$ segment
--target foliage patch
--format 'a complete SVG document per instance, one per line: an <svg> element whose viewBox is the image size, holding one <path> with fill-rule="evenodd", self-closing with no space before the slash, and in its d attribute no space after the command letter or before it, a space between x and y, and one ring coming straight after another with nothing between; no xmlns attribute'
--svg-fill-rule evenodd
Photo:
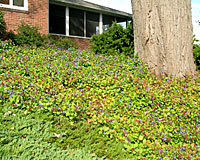
<svg viewBox="0 0 200 160"><path fill-rule="evenodd" d="M130 55L134 55L134 43L133 28L132 24L129 24L126 30L125 28L124 30L123 26L114 22L112 26L108 28L108 30L99 35L93 35L91 39L91 47L93 52L97 54L112 55L119 54Z"/></svg>
<svg viewBox="0 0 200 160"><path fill-rule="evenodd" d="M196 65L196 69L199 70L200 70L200 45L199 44L195 44L194 42L193 47L193 51L194 61ZM194 41L198 43L199 41L200 40L196 40Z"/></svg>
<svg viewBox="0 0 200 160"><path fill-rule="evenodd" d="M6 24L4 18L4 14L0 8L0 38L5 35L6 31Z"/></svg>
<svg viewBox="0 0 200 160"><path fill-rule="evenodd" d="M81 149L72 149L68 146L65 147L65 150L58 147L55 143L51 143L45 142L45 139L52 138L59 139L58 135L54 132L49 132L49 128L53 127L53 120L46 121L38 118L33 114L26 115L26 113L22 112L15 112L12 107L6 106L1 106L0 109L1 110L0 115L0 155L1 160L20 160L18 159L25 160L23 159L32 160L41 160L45 159L52 160L81 159L86 160L99 160L104 158L97 158L96 155L91 154L86 147ZM39 115L42 116L44 115Z"/></svg>
<svg viewBox="0 0 200 160"><path fill-rule="evenodd" d="M140 60L123 55L117 55L112 56L98 55L89 52L72 49L65 51L54 48L45 49L39 48L32 49L14 47L10 49L1 49L0 60L0 104L10 103L17 110L23 110L29 113L51 113L55 116L64 117L72 122L81 122L87 121L87 123L99 126L97 133L117 142L123 144L123 148L129 153L139 159L156 159L160 158L171 159L176 158L193 159L199 157L200 133L199 111L200 103L200 80L199 76L195 79L189 76L183 78L167 77L163 75L156 76L152 73L150 73L148 68L142 64Z"/></svg>

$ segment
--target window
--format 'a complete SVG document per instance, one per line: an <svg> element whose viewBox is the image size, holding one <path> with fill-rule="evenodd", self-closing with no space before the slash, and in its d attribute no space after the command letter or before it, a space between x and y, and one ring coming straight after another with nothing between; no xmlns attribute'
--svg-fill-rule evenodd
<svg viewBox="0 0 200 160"><path fill-rule="evenodd" d="M90 12L86 12L86 37L90 37L94 34L99 34L99 14L97 13Z"/></svg>
<svg viewBox="0 0 200 160"><path fill-rule="evenodd" d="M84 34L84 11L82 10L71 8L69 8L69 35L80 36L82 36L83 38Z"/></svg>
<svg viewBox="0 0 200 160"><path fill-rule="evenodd" d="M60 34L73 37L82 37L87 38L85 37L90 37L94 34L100 34L104 31L105 31L110 27L111 27L114 21L117 21L117 23L122 24L123 27L126 27L126 24L128 19L124 18L117 17L109 15L105 15L101 13L91 12L93 11L87 11L75 8L72 8L67 6L63 6L51 4L49 4L49 33Z"/></svg>
<svg viewBox="0 0 200 160"><path fill-rule="evenodd" d="M13 5L16 6L24 7L24 0L13 0Z"/></svg>
<svg viewBox="0 0 200 160"><path fill-rule="evenodd" d="M123 18L118 17L116 18L117 24L118 24L122 25L124 29L126 28L127 24L127 20Z"/></svg>
<svg viewBox="0 0 200 160"><path fill-rule="evenodd" d="M107 15L103 15L103 31L105 31L110 27L112 26L113 21L115 21L115 17Z"/></svg>
<svg viewBox="0 0 200 160"><path fill-rule="evenodd" d="M54 5L50 4L49 7L49 16L50 14L49 23L49 32L51 33L60 34L64 34L65 36L66 32L66 24L65 7L63 6Z"/></svg>
<svg viewBox="0 0 200 160"><path fill-rule="evenodd" d="M23 10L28 10L28 0L0 0L0 7L9 8Z"/></svg>
<svg viewBox="0 0 200 160"><path fill-rule="evenodd" d="M9 0L0 0L0 3L3 4L9 4Z"/></svg>

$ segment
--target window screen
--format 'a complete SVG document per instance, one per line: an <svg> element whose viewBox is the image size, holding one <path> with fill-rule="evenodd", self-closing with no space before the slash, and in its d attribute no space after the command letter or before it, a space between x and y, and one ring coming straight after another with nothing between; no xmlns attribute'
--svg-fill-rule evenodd
<svg viewBox="0 0 200 160"><path fill-rule="evenodd" d="M9 4L9 0L0 0L0 3L3 4Z"/></svg>
<svg viewBox="0 0 200 160"><path fill-rule="evenodd" d="M97 13L90 12L86 12L86 23L87 21L86 26L86 36L89 37L90 37L94 34L99 34L99 14Z"/></svg>
<svg viewBox="0 0 200 160"><path fill-rule="evenodd" d="M64 6L61 6L50 4L49 9L49 17L50 15L49 22L49 32L51 33L62 34L66 34L66 21L65 10L66 10Z"/></svg>
<svg viewBox="0 0 200 160"><path fill-rule="evenodd" d="M84 11L78 9L70 8L69 9L69 34L71 35L80 36L84 36Z"/></svg>
<svg viewBox="0 0 200 160"><path fill-rule="evenodd" d="M16 6L24 7L24 0L13 0L13 5Z"/></svg>
<svg viewBox="0 0 200 160"><path fill-rule="evenodd" d="M103 15L103 30L105 31L110 27L112 26L112 22L115 21L115 17L107 15Z"/></svg>
<svg viewBox="0 0 200 160"><path fill-rule="evenodd" d="M116 17L117 24L120 24L124 27L122 28L126 28L127 24L126 25L127 21L125 18Z"/></svg>

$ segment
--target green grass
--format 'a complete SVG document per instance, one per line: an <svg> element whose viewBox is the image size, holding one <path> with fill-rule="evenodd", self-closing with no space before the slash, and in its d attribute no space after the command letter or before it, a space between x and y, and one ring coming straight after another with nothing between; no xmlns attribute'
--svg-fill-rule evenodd
<svg viewBox="0 0 200 160"><path fill-rule="evenodd" d="M182 159L195 159L199 157L200 147L200 121L200 76L194 78L188 75L183 78L177 78L170 75L167 78L164 74L156 75L149 72L149 68L142 64L142 62L136 58L130 57L123 55L108 56L98 55L89 52L70 49L65 51L54 48L45 49L39 48L21 48L15 47L6 42L1 44L0 49L0 104L10 104L11 108L17 113L25 113L39 120L51 125L48 129L48 134L52 135L56 134L61 136L59 139L54 136L44 137L42 143L56 145L56 149L65 150L69 147L73 149L85 149L100 157L104 156L111 159L173 159L177 158Z"/></svg>
<svg viewBox="0 0 200 160"><path fill-rule="evenodd" d="M61 145L62 139L60 139L55 136L56 132L52 132L48 129L53 127L53 120L48 120L42 119L38 117L39 115L32 114L26 115L23 113L16 113L13 111L8 112L4 112L9 108L4 106L1 107L0 120L1 124L0 125L0 156L2 160L8 160L12 159L21 160L30 160L34 159L47 160L65 160L67 159L76 160L74 159L97 160L102 158L98 158L90 152L87 147L82 147L82 149L72 149L69 145L65 143L65 149L59 147L54 143L50 143L45 140L50 139L57 139Z"/></svg>
<svg viewBox="0 0 200 160"><path fill-rule="evenodd" d="M98 126L94 125L90 125L86 122L70 122L64 117L60 118L48 113L39 114L35 113L31 113L27 114L21 111L16 112L14 108L13 108L8 105L3 105L5 106L1 106L0 113L1 111L0 118L1 122L0 129L0 145L5 147L0 148L0 157L5 160L10 159L88 159L106 159L106 157L113 159L133 159L133 156L127 153L123 148L123 144L117 143L113 140L98 134ZM102 158L96 158L99 157L104 157Z"/></svg>

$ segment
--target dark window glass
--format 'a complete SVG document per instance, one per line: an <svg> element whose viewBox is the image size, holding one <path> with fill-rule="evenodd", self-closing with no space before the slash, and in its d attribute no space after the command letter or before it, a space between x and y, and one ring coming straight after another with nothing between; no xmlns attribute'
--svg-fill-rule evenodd
<svg viewBox="0 0 200 160"><path fill-rule="evenodd" d="M127 23L127 19L118 17L116 17L117 24L120 24L124 27L122 28L126 28L127 24L125 23Z"/></svg>
<svg viewBox="0 0 200 160"><path fill-rule="evenodd" d="M49 9L49 32L51 33L62 34L66 34L66 23L65 8L64 6L61 6L50 4Z"/></svg>
<svg viewBox="0 0 200 160"><path fill-rule="evenodd" d="M24 0L13 0L13 5L16 6L24 7Z"/></svg>
<svg viewBox="0 0 200 160"><path fill-rule="evenodd" d="M84 11L78 9L70 8L69 9L69 34L71 35L80 36L84 36Z"/></svg>
<svg viewBox="0 0 200 160"><path fill-rule="evenodd" d="M9 0L0 0L0 3L3 4L9 4Z"/></svg>
<svg viewBox="0 0 200 160"><path fill-rule="evenodd" d="M89 37L90 37L94 34L99 34L99 14L97 13L90 12L86 12L86 22L87 20L86 27L86 36Z"/></svg>
<svg viewBox="0 0 200 160"><path fill-rule="evenodd" d="M115 17L107 15L103 15L103 30L105 31L110 27L112 26L113 21L115 21Z"/></svg>

